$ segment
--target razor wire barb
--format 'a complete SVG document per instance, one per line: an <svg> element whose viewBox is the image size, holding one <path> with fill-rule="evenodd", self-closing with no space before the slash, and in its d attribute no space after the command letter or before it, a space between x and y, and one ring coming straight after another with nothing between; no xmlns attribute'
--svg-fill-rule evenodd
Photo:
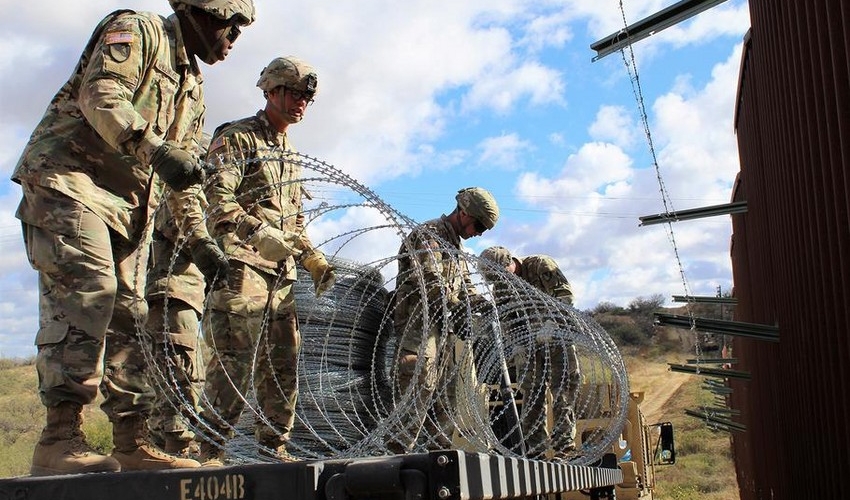
<svg viewBox="0 0 850 500"><path fill-rule="evenodd" d="M489 313L469 301L455 310L468 332L457 336L426 306L417 320L423 329L440 328L439 354L460 360L443 373L428 401L418 401L414 384L401 391L396 371L399 350L407 335L421 336L421 331L394 331L398 259L424 250L404 247L402 241L418 224L388 204L367 187L326 162L303 154L273 150L256 152L265 161L295 162L304 170L300 182L318 193L323 187L334 186L322 200L314 199L304 206L306 231L336 269L337 285L317 299L308 273L300 269L294 290L302 343L299 356L296 419L287 450L298 459L351 458L388 454L388 442L401 438L412 416L425 415L426 424L436 424L433 407L440 407L453 431L417 432L411 452L422 452L447 443L462 450L520 456L521 452L506 439L519 427L524 434L545 429L546 439L525 451L538 457L552 458L552 445L572 428L571 419L558 414L547 420L551 407L535 415L528 408L545 408L555 386L563 387L571 370L581 373L581 381L568 395L578 424L577 449L559 457L577 465L592 464L612 448L625 422L629 390L624 362L609 335L585 313L541 293L526 282L468 253L440 248L468 266L475 289L492 305L495 299L488 278L506 282L509 296L500 298L498 343L483 318ZM224 437L205 423L213 407L202 395L203 408L200 412L173 386L180 368L166 358L154 356L151 347L144 342L151 382L162 404L173 405L185 419L199 441L221 442ZM238 423L229 429L235 436L224 443L229 463L264 462L252 431L257 421L274 426L257 403L256 386L252 383L247 393L239 393L246 406ZM508 362L521 408L520 420L505 428L506 409L497 392L501 361ZM554 367L565 364L552 356L553 346L574 346L579 364L554 374ZM196 363L204 367L216 345L205 345L201 338ZM263 333L257 331L251 373L267 360L258 355ZM427 305L429 289L420 275L414 298ZM149 339L141 314L135 322L140 339ZM175 256L187 243L183 238L177 242ZM175 261L172 256L168 273L171 279ZM418 374L425 368L421 358L416 367ZM207 218L219 208L207 207ZM267 328L268 318L264 317L259 328ZM437 301L445 308L446 296Z"/></svg>

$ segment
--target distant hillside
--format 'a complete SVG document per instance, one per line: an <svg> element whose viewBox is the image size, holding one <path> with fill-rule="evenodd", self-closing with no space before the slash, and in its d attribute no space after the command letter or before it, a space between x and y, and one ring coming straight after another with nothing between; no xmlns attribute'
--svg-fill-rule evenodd
<svg viewBox="0 0 850 500"><path fill-rule="evenodd" d="M655 295L647 298L643 297L636 298L628 305L624 307L609 303L601 303L588 312L608 333L620 349L625 350L637 348L652 348L660 352L674 352L690 354L694 353L697 341L705 351L719 347L716 336L702 332L696 332L685 329L654 325L654 312L683 316L688 316L688 306L667 308L663 307L665 301L662 295ZM722 306L714 304L692 304L689 311L696 317L719 319L731 319L732 312L729 306Z"/></svg>

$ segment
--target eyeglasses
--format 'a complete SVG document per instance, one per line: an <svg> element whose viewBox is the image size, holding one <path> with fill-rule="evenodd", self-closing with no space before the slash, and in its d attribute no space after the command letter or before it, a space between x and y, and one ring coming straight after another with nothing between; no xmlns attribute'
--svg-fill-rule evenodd
<svg viewBox="0 0 850 500"><path fill-rule="evenodd" d="M488 230L488 227L483 224L482 222L477 219L474 219L474 226L475 230L479 233L483 233Z"/></svg>
<svg viewBox="0 0 850 500"><path fill-rule="evenodd" d="M284 90L290 93L291 97L296 101L305 100L308 106L314 102L314 92L298 90L284 85Z"/></svg>
<svg viewBox="0 0 850 500"><path fill-rule="evenodd" d="M241 30L238 24L234 22L234 23L229 26L229 29L226 35L226 39L231 43L235 42L235 40L241 35Z"/></svg>

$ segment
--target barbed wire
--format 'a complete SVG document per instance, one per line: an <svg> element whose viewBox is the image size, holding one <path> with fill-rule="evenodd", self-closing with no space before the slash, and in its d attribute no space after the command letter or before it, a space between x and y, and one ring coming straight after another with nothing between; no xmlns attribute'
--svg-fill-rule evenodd
<svg viewBox="0 0 850 500"><path fill-rule="evenodd" d="M690 330L694 338L695 364L697 375L703 362L702 342L708 337L696 329L696 319L694 309L695 301L693 297L677 243L673 226L674 221L672 216L675 212L670 194L666 187L656 153L650 127L633 48L630 42L620 52L627 71L643 128L656 177L665 213L668 217L664 225L667 236L672 248L684 295L686 297L685 310L690 323ZM623 1L619 0L619 8L624 26L628 27ZM706 424L710 423L706 417Z"/></svg>
<svg viewBox="0 0 850 500"><path fill-rule="evenodd" d="M507 456L542 456L579 421L576 449L559 456L578 465L596 462L618 440L625 421L629 390L624 362L609 335L590 316L544 294L521 279L446 243L437 250L409 248L401 242L418 224L379 198L375 193L335 167L305 154L263 149L252 156L267 161L296 164L302 170L301 179L308 191L329 195L304 203L305 231L336 268L337 284L317 299L309 273L301 269L293 288L302 342L298 366L299 391L295 425L286 449L299 459L351 458L389 454L393 442L410 441L414 452L449 446L469 451L498 453ZM235 435L232 439L207 424L212 406L207 399L202 413L174 386L181 370L166 356L155 356L148 343L144 343L152 383L160 399L184 415L198 439L224 444L230 464L266 461L252 431L259 422L274 428L275 424L258 403L256 384L238 395L246 406L238 423L227 430ZM476 293L485 300L453 304L451 316L438 313L448 310L447 297L434 298L423 276L416 276L417 287L407 297L396 297L399 259L421 252L441 252L468 267ZM417 384L401 384L398 371L399 346L417 344L425 353L425 331L439 331L437 349L442 373L425 401ZM397 331L393 320L399 301L409 299L434 306L420 308L413 319L417 327ZM499 379L509 364L521 418L508 419L509 405L499 398ZM518 432L526 435L546 427L548 439L524 450L510 439ZM487 279L505 282L510 297L500 297L499 321L492 321L493 294ZM257 330L249 374L270 361L260 354L267 337ZM561 397L569 399L575 415L553 414L547 402ZM212 343L198 350L197 364L204 367L217 347ZM562 358L563 349L575 349L578 367ZM427 368L421 355L412 380L416 380ZM139 338L149 338L140 316L136 325ZM411 432L411 420L424 417L423 429ZM569 387L570 373L581 371L580 382ZM269 193L291 187L285 183L268 187ZM205 216L216 217L221 207L210 206ZM268 310L258 328L264 331L270 320ZM569 388L571 394L553 394L553 387ZM228 382L238 389L234 374ZM431 407L441 408L437 419ZM178 240L177 252L187 244ZM243 170L256 160L246 160ZM538 415L530 410L544 408ZM209 296L204 313L209 313Z"/></svg>

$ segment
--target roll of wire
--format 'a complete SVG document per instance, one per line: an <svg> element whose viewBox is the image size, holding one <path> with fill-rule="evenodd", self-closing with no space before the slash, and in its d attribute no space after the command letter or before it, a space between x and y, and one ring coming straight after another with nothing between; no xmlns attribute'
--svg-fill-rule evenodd
<svg viewBox="0 0 850 500"><path fill-rule="evenodd" d="M385 203L369 189L327 163L296 153L264 150L262 158L298 163L303 171L303 181L312 192L329 192L327 199L304 209L308 234L325 222L347 220L346 231L316 243L336 268L337 284L317 299L309 273L301 268L294 290L302 343L298 368L299 389L295 423L287 450L298 459L352 458L400 452L391 444L408 441L410 453L448 447L513 456L564 460L581 466L598 460L620 439L630 391L623 361L609 335L585 313L545 295L516 276L445 244L440 250L466 263L480 300L451 305L452 315L434 313L448 310L445 296L434 303L423 276L417 276L420 286L409 297L394 297L398 258L421 250L402 247L401 252L365 263L349 258L358 249L373 250L378 237L394 239L387 247L394 248L417 224ZM436 366L426 367L426 358L419 355L413 377L417 380L435 367L439 375L430 394L424 400L418 384L402 384L396 368L400 344L411 339L423 349L427 331L438 331ZM157 393L185 414L198 440L213 438L203 418L173 386L178 368L166 360L154 358L148 349L151 379ZM253 390L241 395L247 406L226 447L230 463L260 462L252 428L258 421L273 425L258 406ZM411 299L430 306L419 309L415 327L396 332L393 323L397 302ZM494 278L506 283L509 297L500 297L497 311L488 281ZM564 448L565 437L574 437L576 449ZM371 222L358 227L352 220ZM196 362L203 366L208 353Z"/></svg>

